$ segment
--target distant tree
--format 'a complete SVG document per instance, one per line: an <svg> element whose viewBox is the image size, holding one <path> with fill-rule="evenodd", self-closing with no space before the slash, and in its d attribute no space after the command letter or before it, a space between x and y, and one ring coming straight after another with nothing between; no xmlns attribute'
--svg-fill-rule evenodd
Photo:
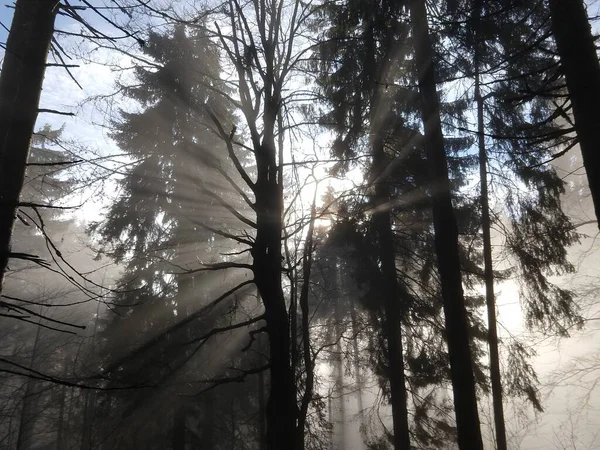
<svg viewBox="0 0 600 450"><path fill-rule="evenodd" d="M223 185L228 164L223 156L227 151L216 131L208 111L227 123L234 124L234 119L222 97L228 90L225 84L218 81L221 69L218 49L200 29L188 29L178 24L170 34L150 33L144 51L149 60L149 67L138 67L135 72L137 84L122 87L123 92L142 106L139 112L121 112L121 118L114 125L113 137L122 150L130 154L134 160L133 168L119 182L122 192L108 212L106 220L92 226L90 230L101 237L105 252L127 267L122 282L124 288L116 305L117 314L108 316L101 332L109 353L106 357L110 367L121 367L120 360L141 347L147 349L126 365L129 378L134 383L136 371L145 371L145 378L155 383L172 375L165 367L171 364L179 366L192 355L190 346L185 347L183 340L192 340L197 333L205 333L214 321L193 320L203 301L210 295L202 285L207 279L202 273L204 266L216 260L214 252L220 247L213 245L214 235L208 228L235 227L238 222L235 215L240 207L230 189ZM183 397L173 402L171 443L174 449L182 449L187 440L185 422L192 405ZM221 210L219 201L231 202L233 213L229 218L225 209ZM116 333L128 340L119 342L118 350L110 336ZM132 396L134 406L139 396Z"/></svg>

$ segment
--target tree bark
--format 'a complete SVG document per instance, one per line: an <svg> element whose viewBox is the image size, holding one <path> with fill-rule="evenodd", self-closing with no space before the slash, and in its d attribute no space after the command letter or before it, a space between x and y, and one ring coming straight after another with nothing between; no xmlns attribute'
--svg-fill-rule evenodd
<svg viewBox="0 0 600 450"><path fill-rule="evenodd" d="M0 78L0 292L10 254L10 243L29 152L30 143L38 113L39 103L49 48L54 30L54 23L58 8L58 0L17 0L13 19L6 45L6 50Z"/></svg>
<svg viewBox="0 0 600 450"><path fill-rule="evenodd" d="M274 123L280 107L275 97L265 99L265 126L262 143L256 150L257 170L257 179L254 190L256 201L256 238L251 251L253 258L253 270L256 284L265 307L265 320L270 345L269 356L271 388L266 409L267 422L266 439L268 450L278 450L284 448L291 450L296 450L295 439L289 437L296 436L296 420L297 412L294 374L291 368L289 322L285 299L282 287L282 252L281 245L282 231L283 199L282 186L278 176L279 168L277 162L274 137Z"/></svg>
<svg viewBox="0 0 600 450"><path fill-rule="evenodd" d="M385 206L390 200L390 189L387 180L379 178L375 186L376 203L379 210L374 215L374 223L378 237L378 248L384 287L384 304L389 366L389 377L394 435L393 440L395 450L410 449L410 430L408 420L407 399L402 338L402 309L400 303L396 271L393 233L391 227L391 215L389 209ZM373 148L373 163L376 175L380 176L386 168L384 149L383 132L373 133L375 137Z"/></svg>
<svg viewBox="0 0 600 450"><path fill-rule="evenodd" d="M441 125L439 100L436 89L433 49L429 34L425 0L412 0L410 9L411 19L414 28L415 54L422 113L432 195L432 208L435 237L435 245L445 318L445 324L457 426L458 444L461 450L482 450L483 446L480 428L467 318L461 275L457 221L452 204L450 183Z"/></svg>
<svg viewBox="0 0 600 450"><path fill-rule="evenodd" d="M596 218L600 218L600 135L598 127L600 123L600 65L596 52L594 40L583 0L549 0L552 30L556 44L573 109L574 121L593 202Z"/></svg>

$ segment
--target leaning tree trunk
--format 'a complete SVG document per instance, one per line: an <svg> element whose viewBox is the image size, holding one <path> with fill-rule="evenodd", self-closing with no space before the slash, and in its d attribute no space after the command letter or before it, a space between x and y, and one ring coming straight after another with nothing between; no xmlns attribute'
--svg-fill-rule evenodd
<svg viewBox="0 0 600 450"><path fill-rule="evenodd" d="M482 450L483 446L478 414L476 393L467 317L463 291L460 264L457 221L452 204L450 184L440 116L440 107L436 87L433 50L429 33L425 0L413 0L410 9L411 19L414 29L415 53L425 138L430 175L435 242L445 319L445 324L453 390L459 448L463 450L472 449Z"/></svg>
<svg viewBox="0 0 600 450"><path fill-rule="evenodd" d="M580 147L591 193L597 220L600 216L600 108L600 64L597 57L594 39L586 12L583 0L549 0L552 23L552 29L573 109L575 128L579 139Z"/></svg>
<svg viewBox="0 0 600 450"><path fill-rule="evenodd" d="M49 48L54 30L54 23L58 8L58 0L17 0L13 20L6 44L6 49L0 77L0 292L10 254L10 244L12 231L24 178L30 143L38 113L39 103Z"/></svg>

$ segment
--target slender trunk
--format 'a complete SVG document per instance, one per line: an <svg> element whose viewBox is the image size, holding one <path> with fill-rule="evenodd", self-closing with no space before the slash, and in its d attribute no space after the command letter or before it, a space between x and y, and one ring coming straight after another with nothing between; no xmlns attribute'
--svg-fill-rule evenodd
<svg viewBox="0 0 600 450"><path fill-rule="evenodd" d="M389 366L389 375L394 436L394 448L397 450L410 448L410 430L408 420L406 385L404 368L402 334L402 313L397 282L394 245L390 211L386 206L390 199L390 189L387 180L379 178L375 187L376 203L378 210L374 215L374 222L378 238L378 249L383 279L384 304ZM385 169L386 163L384 149L383 132L375 133L373 149L373 163L376 175L379 176Z"/></svg>
<svg viewBox="0 0 600 450"><path fill-rule="evenodd" d="M314 367L310 343L309 302L309 285L312 267L314 226L316 218L316 196L317 191L315 188L315 193L312 205L309 226L304 251L302 268L303 272L302 288L300 294L301 321L302 341L302 351L306 376L305 383L305 387L298 416L297 435L297 449L303 450L305 441L305 428L308 409L313 397L314 379Z"/></svg>
<svg viewBox="0 0 600 450"><path fill-rule="evenodd" d="M597 127L600 122L600 65L597 55L593 35L583 0L549 0L552 29L573 109L574 121L593 202L596 217L600 219L600 134Z"/></svg>
<svg viewBox="0 0 600 450"><path fill-rule="evenodd" d="M482 450L483 446L480 428L467 316L462 285L457 222L452 204L450 184L440 116L440 107L436 89L433 51L429 33L425 0L412 0L410 14L414 29L415 53L425 138L432 194L432 207L435 242L445 319L446 334L450 363L459 448L463 450L472 449Z"/></svg>
<svg viewBox="0 0 600 450"><path fill-rule="evenodd" d="M84 393L84 413L82 435L82 450L91 450L93 446L93 428L96 410L96 391L92 390L86 390ZM96 311L93 334L92 337L92 348L94 348L96 344L96 339L98 328L98 322L100 307L100 303L98 303ZM102 284L105 285L105 275Z"/></svg>
<svg viewBox="0 0 600 450"><path fill-rule="evenodd" d="M25 396L24 395L16 447L17 450L29 450L34 442L33 438L37 405L39 394L36 390L38 383L34 378L27 377ZM37 356L40 338L41 327L38 324L30 363L31 370L36 370L37 362Z"/></svg>
<svg viewBox="0 0 600 450"><path fill-rule="evenodd" d="M358 341L358 337L359 333L355 306L354 301L350 301L350 305L351 325L352 329L353 353L355 376L356 390L359 411L358 411L361 428L361 433L364 439L364 428L365 424L364 409L362 388L363 388L362 376L360 368L360 355Z"/></svg>
<svg viewBox="0 0 600 450"><path fill-rule="evenodd" d="M336 406L336 413L334 417L337 438L335 444L337 444L334 448L337 450L344 450L347 446L345 429L346 421L345 396L344 370L343 351L341 343L344 330L343 325L343 321L344 315L342 311L341 298L341 284L339 268L336 268L336 285L337 283L334 315L335 324L336 352L334 365L335 375L334 390L333 392Z"/></svg>
<svg viewBox="0 0 600 450"><path fill-rule="evenodd" d="M480 170L482 221L484 256L484 271L488 320L488 334L490 358L490 371L496 440L498 450L507 450L507 444L503 405L503 396L501 380L496 315L496 306L494 288L494 279L491 240L491 224L489 208L487 172L487 157L485 144L483 116L484 102L480 92L480 79L477 73L475 93L477 105L478 127L478 137Z"/></svg>
<svg viewBox="0 0 600 450"><path fill-rule="evenodd" d="M491 225L488 190L487 167L487 154L485 140L484 109L484 100L481 92L480 65L480 51L482 43L480 39L482 0L477 0L475 8L475 22L472 27L476 30L475 55L474 61L475 69L475 97L477 108L478 141L481 199L481 216L483 240L484 264L484 272L488 321L488 334L490 361L490 376L492 388L492 397L497 450L507 450L507 443L503 404L503 397L500 368L500 362L497 331L493 265L491 241Z"/></svg>
<svg viewBox="0 0 600 450"><path fill-rule="evenodd" d="M83 393L84 397L83 416L82 433L81 450L91 450L92 446L92 412L94 400L90 397L92 397L93 391L87 390Z"/></svg>
<svg viewBox="0 0 600 450"><path fill-rule="evenodd" d="M66 386L62 385L60 389L59 410L58 424L57 429L56 450L60 450L64 448L63 446L64 426L65 411L66 395Z"/></svg>
<svg viewBox="0 0 600 450"><path fill-rule="evenodd" d="M13 20L6 44L6 49L0 77L0 292L9 258L12 231L24 178L30 143L38 113L38 108L46 65L46 60L54 30L54 23L58 8L58 0L16 0Z"/></svg>

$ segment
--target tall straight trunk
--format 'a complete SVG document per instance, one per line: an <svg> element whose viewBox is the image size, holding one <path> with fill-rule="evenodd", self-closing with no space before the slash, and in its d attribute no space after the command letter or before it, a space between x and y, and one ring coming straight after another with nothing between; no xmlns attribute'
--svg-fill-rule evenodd
<svg viewBox="0 0 600 450"><path fill-rule="evenodd" d="M496 308L491 240L491 222L490 218L487 173L487 156L485 143L483 113L484 115L484 101L480 91L480 81L479 74L477 74L475 92L477 107L479 160L480 168L481 200L481 213L484 253L484 272L488 321L488 335L490 359L490 372L497 450L507 450L507 443L503 404L503 395L501 379L496 314Z"/></svg>
<svg viewBox="0 0 600 450"><path fill-rule="evenodd" d="M475 30L475 56L474 60L475 70L475 98L477 109L477 130L480 178L481 210L481 220L483 239L485 289L486 289L486 302L488 318L488 333L490 364L490 375L492 390L492 399L494 415L495 433L497 450L507 450L507 442L503 403L503 395L501 378L496 316L496 305L494 289L494 278L491 239L491 225L489 201L487 171L487 154L485 140L484 107L484 99L481 92L481 80L480 73L482 41L481 26L482 0L477 0L475 4L473 29Z"/></svg>
<svg viewBox="0 0 600 450"><path fill-rule="evenodd" d="M384 304L389 366L389 377L394 435L393 440L395 450L410 449L410 430L408 420L406 385L404 368L402 334L402 310L400 302L397 280L393 234L391 226L391 215L389 210L386 206L390 200L390 189L387 180L379 178L375 186L376 204L379 209L374 215L374 223L378 238L378 249L383 279ZM376 175L380 176L385 169L386 164L384 150L383 132L374 132L375 137L373 148L373 163Z"/></svg>
<svg viewBox="0 0 600 450"><path fill-rule="evenodd" d="M38 113L39 103L49 48L54 30L54 23L58 8L58 0L17 0L15 6L13 20L6 44L6 49L0 77L0 292L9 258L12 231L24 178L30 143Z"/></svg>
<svg viewBox="0 0 600 450"><path fill-rule="evenodd" d="M59 407L58 422L57 431L56 446L56 450L60 450L65 447L63 446L64 432L65 412L66 396L66 386L62 385L60 389Z"/></svg>
<svg viewBox="0 0 600 450"><path fill-rule="evenodd" d="M378 239L378 251L383 279L384 310L386 327L384 331L387 342L387 353L389 365L389 374L393 429L393 446L397 450L410 448L410 431L408 419L406 383L404 368L402 336L402 310L399 301L394 244L390 210L385 206L390 200L390 189L388 181L382 176L386 168L385 145L384 135L385 131L384 116L390 112L381 88L383 83L377 82L380 76L375 57L377 50L374 32L375 27L370 18L366 17L364 37L366 54L363 84L372 88L370 122L370 136L373 154L373 170L375 178L375 199L377 210L372 218Z"/></svg>
<svg viewBox="0 0 600 450"><path fill-rule="evenodd" d="M350 303L350 310L352 334L353 354L356 390L359 411L358 411L361 428L361 433L364 439L365 429L364 431L365 424L363 394L363 385L362 376L360 368L360 355L358 341L359 332L355 305L353 299Z"/></svg>
<svg viewBox="0 0 600 450"><path fill-rule="evenodd" d="M87 390L83 393L84 399L83 404L84 402L83 412L84 414L82 426L82 439L81 450L92 450L92 434L93 412L95 408L95 395L94 391Z"/></svg>
<svg viewBox="0 0 600 450"><path fill-rule="evenodd" d="M25 394L23 398L23 404L20 421L16 447L17 450L29 450L34 442L33 438L38 401L40 393L36 391L38 384L36 379L27 377ZM30 363L31 370L36 370L37 363L37 358L40 340L41 327L38 324Z"/></svg>
<svg viewBox="0 0 600 450"><path fill-rule="evenodd" d="M436 88L433 49L429 33L425 0L412 0L410 12L415 42L415 57L418 73L418 82L421 100L421 106L432 193L432 209L436 251L445 319L445 324L453 390L459 449L464 450L470 449L483 450L477 404L476 392L466 310L462 283L457 222L451 199L451 192L447 162L441 125L439 100Z"/></svg>
<svg viewBox="0 0 600 450"><path fill-rule="evenodd" d="M549 0L552 29L573 109L575 128L579 139L580 147L591 193L596 217L600 219L600 127L600 108L600 68L593 36L583 0Z"/></svg>

